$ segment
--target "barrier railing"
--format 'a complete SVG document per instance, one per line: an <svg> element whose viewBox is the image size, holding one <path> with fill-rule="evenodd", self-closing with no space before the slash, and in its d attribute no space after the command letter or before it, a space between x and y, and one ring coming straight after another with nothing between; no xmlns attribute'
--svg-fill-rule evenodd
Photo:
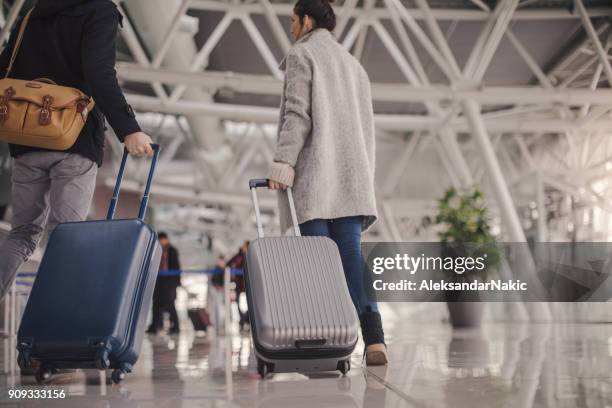
<svg viewBox="0 0 612 408"><path fill-rule="evenodd" d="M178 276L190 274L216 275L225 274L225 271L217 268L210 268L208 269L187 269L175 270L177 269L160 271L158 276ZM230 268L230 276L243 276L243 268Z"/></svg>
<svg viewBox="0 0 612 408"><path fill-rule="evenodd" d="M17 275L9 293L5 296L4 315L4 326L0 335L7 337L15 337L18 327L18 323L21 319L21 314L33 283L36 276L36 272L19 272ZM242 268L227 268L223 269L215 268L209 268L207 269L194 269L168 270L160 271L158 276L210 275L224 275L225 286L229 286L231 277L236 276L243 276L244 272ZM228 290L225 296L227 305L231 302Z"/></svg>

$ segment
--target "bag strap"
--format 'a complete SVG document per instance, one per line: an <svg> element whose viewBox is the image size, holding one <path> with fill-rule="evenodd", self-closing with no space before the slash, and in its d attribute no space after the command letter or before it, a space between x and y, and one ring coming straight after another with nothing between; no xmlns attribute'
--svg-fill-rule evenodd
<svg viewBox="0 0 612 408"><path fill-rule="evenodd" d="M34 9L33 7L26 15L21 23L17 39L14 47L12 53L11 58L4 78L8 78L12 70L13 65L16 58L22 42L24 33L30 17Z"/></svg>

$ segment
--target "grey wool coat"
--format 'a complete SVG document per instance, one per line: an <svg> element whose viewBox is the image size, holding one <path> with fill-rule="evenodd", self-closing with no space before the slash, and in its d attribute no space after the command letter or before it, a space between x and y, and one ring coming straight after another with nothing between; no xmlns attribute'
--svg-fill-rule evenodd
<svg viewBox="0 0 612 408"><path fill-rule="evenodd" d="M331 219L352 216L363 216L362 232L370 227L377 219L377 213L374 183L375 161L375 138L372 99L369 78L360 63L338 43L331 32L325 29L315 29L296 42L280 65L280 69L285 71L284 87L281 102L277 142L274 161L289 164L294 170L293 191L297 215L299 224L314 219ZM278 192L281 227L283 231L292 225L286 193Z"/></svg>

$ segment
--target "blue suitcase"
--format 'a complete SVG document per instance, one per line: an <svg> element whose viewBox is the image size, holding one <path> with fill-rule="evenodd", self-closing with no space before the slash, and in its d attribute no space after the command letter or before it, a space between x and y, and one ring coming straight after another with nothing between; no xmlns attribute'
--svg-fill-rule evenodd
<svg viewBox="0 0 612 408"><path fill-rule="evenodd" d="M35 378L40 383L45 383L58 368L82 368L113 369L112 380L117 384L130 372L138 357L143 337L162 252L155 231L144 222L150 189L159 153L159 145L153 145L154 155L137 219L113 220L128 152L124 152L114 192L106 220L66 223L58 225L51 235L23 315L17 337L18 363L21 369L31 368L34 360L40 364Z"/></svg>

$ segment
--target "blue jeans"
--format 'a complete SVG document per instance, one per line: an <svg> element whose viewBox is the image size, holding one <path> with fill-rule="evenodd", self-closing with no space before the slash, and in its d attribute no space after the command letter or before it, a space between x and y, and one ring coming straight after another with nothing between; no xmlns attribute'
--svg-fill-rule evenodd
<svg viewBox="0 0 612 408"><path fill-rule="evenodd" d="M362 216L353 216L328 220L324 219L317 219L308 221L300 224L300 230L302 235L307 236L325 236L331 238L338 246L350 295L359 316L366 312L374 312L378 313L378 306L376 302L368 300L364 286L364 266L361 249L361 236Z"/></svg>

